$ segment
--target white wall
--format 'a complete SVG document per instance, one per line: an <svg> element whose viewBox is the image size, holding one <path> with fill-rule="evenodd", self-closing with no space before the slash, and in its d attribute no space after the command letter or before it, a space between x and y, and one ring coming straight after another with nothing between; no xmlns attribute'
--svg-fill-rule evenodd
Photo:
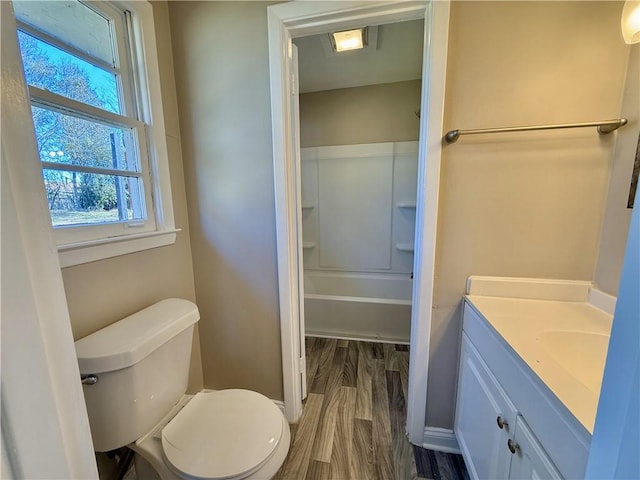
<svg viewBox="0 0 640 480"><path fill-rule="evenodd" d="M302 216L303 238L308 247L304 249L304 270L318 270L404 274L408 275L413 269L413 252L399 250L398 245L413 246L415 231L415 210L418 142L394 142L305 148L301 149L302 171ZM399 207L400 202L413 203L413 208Z"/></svg>
<svg viewBox="0 0 640 480"><path fill-rule="evenodd" d="M424 19L414 20L378 25L376 35L371 28L368 33L368 46L362 50L350 51L337 53L332 51L328 34L324 33L305 37L298 37L293 40L299 50L300 91L304 93L336 90L368 85L390 84L410 80L420 80L422 73L422 52L424 33Z"/></svg>
<svg viewBox="0 0 640 480"><path fill-rule="evenodd" d="M98 478L86 411L58 259L39 164L29 100L22 70L15 25L10 2L2 2L0 6L1 32L2 125L0 154L2 186L1 264L2 440L2 459L11 461L3 470L8 469L17 478Z"/></svg>
<svg viewBox="0 0 640 480"><path fill-rule="evenodd" d="M427 408L427 426L450 428L452 424L460 326L459 304L469 274L593 280L615 136L600 137L593 129L571 130L461 137L457 143L445 146L442 162L434 301ZM592 121L619 117L628 51L620 36L621 2L464 2L452 2L445 107L446 130Z"/></svg>
<svg viewBox="0 0 640 480"><path fill-rule="evenodd" d="M640 316L640 261L640 209L636 206L633 211L630 229L614 319L594 431L587 468L586 478L601 479L623 478L634 479L640 478L640 459L638 455L640 448L640 372L640 324L638 320Z"/></svg>
<svg viewBox="0 0 640 480"><path fill-rule="evenodd" d="M205 386L212 388L241 387L256 390L273 399L283 399L275 239L275 215L271 134L266 2L170 2L169 6L188 203L196 296L201 314L199 325Z"/></svg>
<svg viewBox="0 0 640 480"><path fill-rule="evenodd" d="M628 119L629 124L618 131L612 163L611 172L605 209L594 281L598 288L614 296L617 295L632 210L627 207L632 172L639 139L640 125L640 45L636 44L630 47L629 60L622 102L622 109L621 116ZM636 195L636 205L640 205L640 196Z"/></svg>
<svg viewBox="0 0 640 480"><path fill-rule="evenodd" d="M303 230L305 242L315 242L317 247L304 250L304 269L333 269L345 271L373 271L409 274L413 269L413 254L396 249L396 244L413 244L415 228L415 209L397 208L397 202L416 202L418 119L414 112L419 109L421 97L421 80L405 81L300 94L300 129L302 152L302 202L317 205L315 209L303 210ZM306 65L314 61L325 64L324 52L300 48L301 71L307 52ZM367 63L367 67L373 72L383 69L383 65ZM423 20L411 22L412 28L423 26ZM421 58L417 57L417 66L421 66ZM371 156L370 163L363 155Z"/></svg>

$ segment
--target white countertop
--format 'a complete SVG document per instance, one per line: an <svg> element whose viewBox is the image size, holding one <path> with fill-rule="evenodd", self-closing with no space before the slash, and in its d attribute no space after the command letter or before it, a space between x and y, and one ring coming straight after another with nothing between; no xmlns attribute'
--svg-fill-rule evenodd
<svg viewBox="0 0 640 480"><path fill-rule="evenodd" d="M612 321L612 315L584 301L542 300L479 295L472 293L466 296L474 308L483 316L493 328L589 432L593 431L608 342Z"/></svg>

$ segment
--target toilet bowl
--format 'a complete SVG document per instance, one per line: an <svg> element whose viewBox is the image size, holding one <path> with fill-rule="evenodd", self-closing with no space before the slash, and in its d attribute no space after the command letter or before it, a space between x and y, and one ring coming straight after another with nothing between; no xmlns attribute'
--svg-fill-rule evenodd
<svg viewBox="0 0 640 480"><path fill-rule="evenodd" d="M229 390L215 391L205 390L194 395L186 395L176 407L147 434L129 446L148 463L162 480L187 479L241 479L252 480L272 478L279 469L287 455L290 443L290 433L288 424L277 406L270 400L255 392L244 390Z"/></svg>
<svg viewBox="0 0 640 480"><path fill-rule="evenodd" d="M163 480L184 479L271 479L285 460L290 444L289 425L279 408L265 396L253 391L236 389L214 391L204 390L194 395L185 395L188 373L193 326L199 319L197 308L191 301L170 299L158 303L77 341L76 348L81 375L93 380L83 385L95 451L107 451L127 445L136 452L140 469L151 467L155 476ZM148 474L138 472L140 478L150 478Z"/></svg>

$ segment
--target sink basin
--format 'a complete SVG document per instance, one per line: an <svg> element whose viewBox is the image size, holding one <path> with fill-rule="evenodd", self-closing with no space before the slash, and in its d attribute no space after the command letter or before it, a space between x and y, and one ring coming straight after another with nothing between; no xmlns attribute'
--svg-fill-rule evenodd
<svg viewBox="0 0 640 480"><path fill-rule="evenodd" d="M549 356L560 366L593 392L599 395L609 341L609 335L590 332L574 331L544 331L538 335L537 340Z"/></svg>

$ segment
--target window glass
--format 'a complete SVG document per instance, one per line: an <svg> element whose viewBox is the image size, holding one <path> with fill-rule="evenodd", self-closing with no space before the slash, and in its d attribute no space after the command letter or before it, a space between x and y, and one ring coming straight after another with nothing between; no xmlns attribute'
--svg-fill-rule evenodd
<svg viewBox="0 0 640 480"><path fill-rule="evenodd" d="M150 104L160 105L157 67L145 64L144 47L134 50L133 45L154 44L153 27L144 26L152 19L152 6L146 2L128 2L131 13L117 2L61 0L51 1L14 0L20 50L29 91L38 152L37 159L24 159L40 163L47 201L62 265L68 266L175 242L175 233L171 207L166 210L167 216L156 215L155 207L170 201L169 184L164 131L153 136L147 127L150 119L138 111L151 112ZM156 87L142 91L137 87L150 81ZM151 171L158 169L158 181L152 185ZM144 68L132 69L133 64Z"/></svg>
<svg viewBox="0 0 640 480"><path fill-rule="evenodd" d="M107 19L86 5L77 1L60 0L52 1L39 1L15 0L13 1L16 18L25 23L31 25L55 38L59 39L81 51L110 65L115 65L115 61L111 36L111 28Z"/></svg>
<svg viewBox="0 0 640 480"><path fill-rule="evenodd" d="M31 85L95 107L100 108L116 113L121 113L116 76L112 73L106 71L24 32L18 30L18 36L27 83Z"/></svg>
<svg viewBox="0 0 640 480"><path fill-rule="evenodd" d="M142 189L142 183L139 178L121 176L86 173L68 170L61 170L43 169L43 175L53 227L70 226L115 222L143 220L144 216Z"/></svg>
<svg viewBox="0 0 640 480"><path fill-rule="evenodd" d="M53 226L99 223L145 219L143 185L137 176L130 177L105 174L104 170L127 170L135 174L140 173L140 165L136 153L136 139L131 129L109 126L33 105L32 110L40 159L43 163L43 175ZM92 169L99 169L101 173L92 173Z"/></svg>
<svg viewBox="0 0 640 480"><path fill-rule="evenodd" d="M131 129L111 126L65 114L44 108L33 106L32 110L37 143L41 162L61 163L88 167L136 171L140 171L139 163L136 153L135 139Z"/></svg>

